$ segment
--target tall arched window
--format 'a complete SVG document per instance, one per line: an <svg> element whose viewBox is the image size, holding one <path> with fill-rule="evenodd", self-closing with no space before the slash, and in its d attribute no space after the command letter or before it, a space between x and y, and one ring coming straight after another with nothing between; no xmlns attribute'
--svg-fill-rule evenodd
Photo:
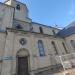
<svg viewBox="0 0 75 75"><path fill-rule="evenodd" d="M43 31L42 27L39 27L40 33L43 33Z"/></svg>
<svg viewBox="0 0 75 75"><path fill-rule="evenodd" d="M72 46L74 49L75 51L75 41L73 40L70 41L70 42Z"/></svg>
<svg viewBox="0 0 75 75"><path fill-rule="evenodd" d="M44 46L42 40L38 40L38 45L40 56L45 56Z"/></svg>
<svg viewBox="0 0 75 75"><path fill-rule="evenodd" d="M54 41L50 42L52 43L56 56L58 53L56 46Z"/></svg>
<svg viewBox="0 0 75 75"><path fill-rule="evenodd" d="M68 51L64 43L62 41L62 44L66 53L68 53Z"/></svg>

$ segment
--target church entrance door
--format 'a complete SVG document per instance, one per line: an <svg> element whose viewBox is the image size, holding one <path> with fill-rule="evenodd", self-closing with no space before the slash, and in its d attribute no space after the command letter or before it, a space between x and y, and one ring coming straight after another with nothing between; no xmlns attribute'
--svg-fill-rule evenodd
<svg viewBox="0 0 75 75"><path fill-rule="evenodd" d="M24 57L18 57L18 75L28 75L28 57L26 56Z"/></svg>

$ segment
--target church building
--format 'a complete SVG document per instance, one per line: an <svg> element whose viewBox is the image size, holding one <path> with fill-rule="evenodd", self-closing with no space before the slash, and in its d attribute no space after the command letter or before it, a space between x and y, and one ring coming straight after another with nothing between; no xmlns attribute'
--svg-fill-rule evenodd
<svg viewBox="0 0 75 75"><path fill-rule="evenodd" d="M60 29L45 25L39 23L33 22L31 18L29 18L29 12L27 7L26 4L24 4L16 0L7 0L3 3L0 3L0 75L50 75L50 73L55 73L63 70L64 66L67 70L68 68L70 69L75 67L75 21L73 22L69 25L63 29Z"/></svg>

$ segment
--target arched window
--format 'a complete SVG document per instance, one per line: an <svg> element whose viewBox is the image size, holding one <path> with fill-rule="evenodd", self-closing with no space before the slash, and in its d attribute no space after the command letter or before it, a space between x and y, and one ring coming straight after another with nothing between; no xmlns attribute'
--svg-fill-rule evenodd
<svg viewBox="0 0 75 75"><path fill-rule="evenodd" d="M68 53L68 51L64 43L62 41L62 44L66 53Z"/></svg>
<svg viewBox="0 0 75 75"><path fill-rule="evenodd" d="M55 36L55 31L53 29L52 31Z"/></svg>
<svg viewBox="0 0 75 75"><path fill-rule="evenodd" d="M75 51L75 41L73 40L70 41L70 42L72 46L74 49Z"/></svg>
<svg viewBox="0 0 75 75"><path fill-rule="evenodd" d="M42 40L38 40L38 45L40 56L45 56L44 46Z"/></svg>
<svg viewBox="0 0 75 75"><path fill-rule="evenodd" d="M18 3L16 6L17 11L18 10L20 10L20 5Z"/></svg>
<svg viewBox="0 0 75 75"><path fill-rule="evenodd" d="M18 24L14 27L17 29L23 29L23 27L19 24Z"/></svg>
<svg viewBox="0 0 75 75"><path fill-rule="evenodd" d="M56 46L54 41L50 42L52 43L56 56L58 53Z"/></svg>
<svg viewBox="0 0 75 75"><path fill-rule="evenodd" d="M34 26L30 25L30 31L33 31L33 27Z"/></svg>
<svg viewBox="0 0 75 75"><path fill-rule="evenodd" d="M39 27L40 33L43 33L43 31L42 27Z"/></svg>

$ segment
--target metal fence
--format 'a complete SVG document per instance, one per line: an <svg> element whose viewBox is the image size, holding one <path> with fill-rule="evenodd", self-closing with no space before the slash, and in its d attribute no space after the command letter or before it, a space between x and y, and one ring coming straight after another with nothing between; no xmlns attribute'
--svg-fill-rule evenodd
<svg viewBox="0 0 75 75"><path fill-rule="evenodd" d="M57 63L61 63L64 68L67 69L75 67L75 53L70 53L72 54L67 54L63 55L59 56L61 55L57 55L56 54L55 59Z"/></svg>

